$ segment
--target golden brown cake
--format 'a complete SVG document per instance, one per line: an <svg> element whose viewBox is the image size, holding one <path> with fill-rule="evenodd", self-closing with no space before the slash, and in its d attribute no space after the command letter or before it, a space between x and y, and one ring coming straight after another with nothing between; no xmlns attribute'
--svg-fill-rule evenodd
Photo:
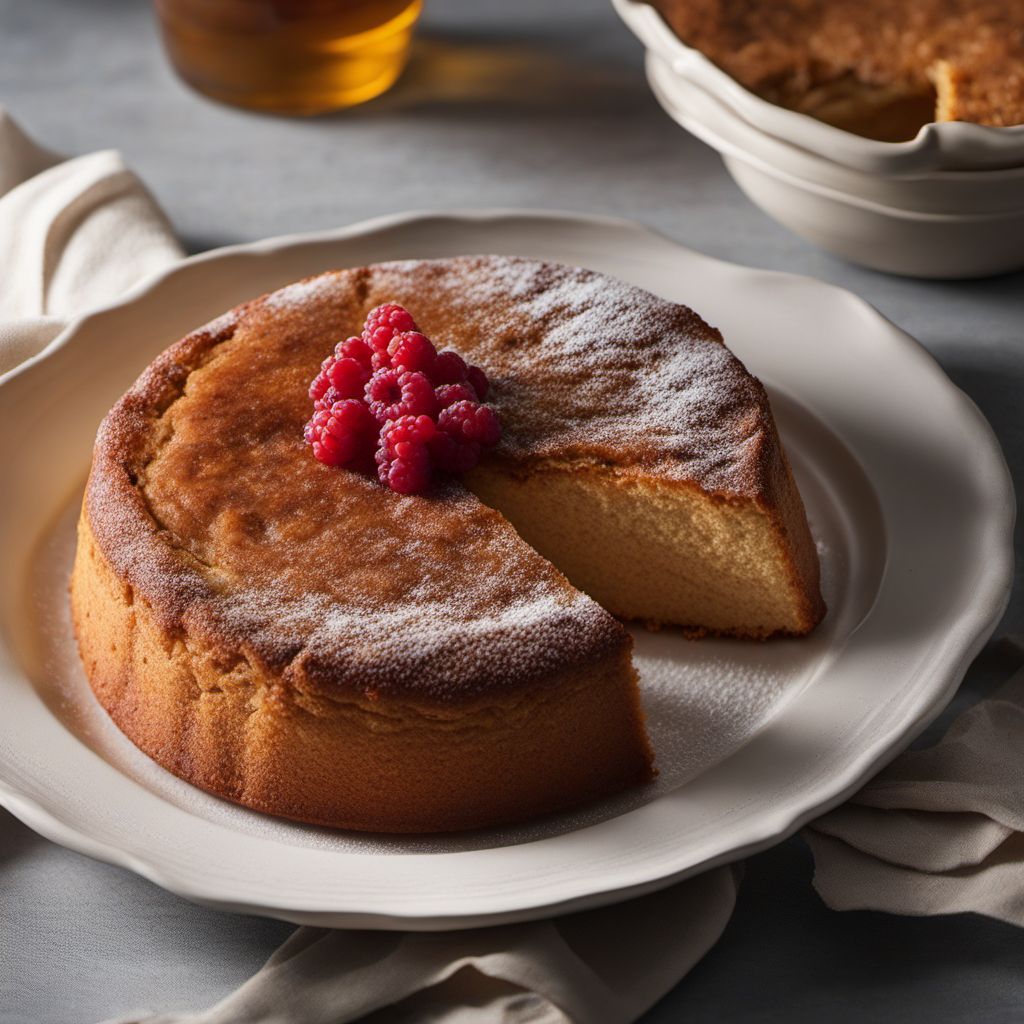
<svg viewBox="0 0 1024 1024"><path fill-rule="evenodd" d="M87 675L99 700L125 734L161 765L199 787L258 810L315 823L364 830L424 832L494 825L562 809L650 779L652 766L626 631L598 601L617 615L751 637L807 632L823 614L815 551L763 389L694 312L589 271L500 256L385 264L325 274L249 303L180 341L152 364L101 425L83 507L72 587L73 619ZM399 496L360 474L320 464L301 437L310 409L307 387L325 353L381 302L402 302L433 337L487 368L504 439L465 482L448 481L427 496Z"/></svg>
<svg viewBox="0 0 1024 1024"><path fill-rule="evenodd" d="M702 52L745 87L774 103L803 112L847 130L891 142L910 138L927 122L959 120L1004 127L1024 123L1024 0L650 0L681 39Z"/></svg>

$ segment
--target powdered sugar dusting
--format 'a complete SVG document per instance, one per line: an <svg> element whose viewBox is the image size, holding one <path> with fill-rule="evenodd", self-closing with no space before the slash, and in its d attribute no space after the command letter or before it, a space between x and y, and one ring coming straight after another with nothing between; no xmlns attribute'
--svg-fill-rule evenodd
<svg viewBox="0 0 1024 1024"><path fill-rule="evenodd" d="M435 699L457 699L486 686L492 692L505 683L543 675L564 663L566 650L582 654L600 647L610 633L607 614L584 594L552 587L550 580L524 577L509 600L495 603L489 583L468 578L462 586L439 594L436 586L412 587L399 602L373 602L365 595L343 604L334 594L300 593L256 582L256 586L232 590L215 610L220 628L274 651L300 648L303 667L315 666L319 675L358 679L362 690L383 693L432 681L430 688ZM521 552L509 551L512 566ZM463 607L460 614L452 614L456 602Z"/></svg>
<svg viewBox="0 0 1024 1024"><path fill-rule="evenodd" d="M505 434L496 457L507 459L587 459L650 470L727 493L757 491L763 443L773 427L763 391L703 321L688 309L588 270L507 257L466 257L448 260L397 262L298 281L250 305L216 332L206 327L161 358L110 416L97 445L98 462L89 494L94 526L109 559L174 626L227 638L280 670L292 661L334 685L400 690L411 685L440 699L507 685L607 652L622 642L620 629L594 602L576 593L501 520L458 485L430 498L399 498L360 476L318 465L301 441L309 379L339 337L357 330L368 309L386 301L401 302L434 339L487 368ZM137 447L150 433L155 404L168 440L150 457ZM140 487L133 486L123 474L124 459L139 461ZM223 343L231 356L205 363L212 346ZM169 381L188 392L166 406Z"/></svg>
<svg viewBox="0 0 1024 1024"><path fill-rule="evenodd" d="M336 275L320 275L293 283L267 295L263 300L264 307L271 310L292 309L303 307L313 300L323 300L339 289L339 283Z"/></svg>
<svg viewBox="0 0 1024 1024"><path fill-rule="evenodd" d="M205 325L204 331L213 336L217 336L227 331L236 324L239 318L238 312L234 310L230 310L217 317Z"/></svg>
<svg viewBox="0 0 1024 1024"><path fill-rule="evenodd" d="M445 295L445 309L428 312L440 322L424 322L443 345L446 333L467 357L486 366L496 385L488 399L501 415L506 437L501 453L512 459L531 457L594 458L618 464L641 462L674 479L693 479L709 489L748 494L757 487L758 455L773 429L763 390L722 343L719 334L690 310L614 279L582 269L506 257L469 257L449 261L392 263L373 268L373 290L414 303L426 279L431 290Z"/></svg>

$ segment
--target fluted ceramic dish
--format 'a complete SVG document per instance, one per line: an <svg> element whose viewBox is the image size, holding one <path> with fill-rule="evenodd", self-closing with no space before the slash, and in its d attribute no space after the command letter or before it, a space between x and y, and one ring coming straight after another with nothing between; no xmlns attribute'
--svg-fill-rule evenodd
<svg viewBox="0 0 1024 1024"><path fill-rule="evenodd" d="M37 831L62 844L131 869L174 892L210 906L335 927L454 928L533 918L618 901L769 846L850 794L906 745L943 708L1001 615L1010 590L1014 504L1009 476L994 436L979 412L919 345L852 294L810 279L735 266L702 256L632 223L566 216L481 211L387 218L340 230L219 250L183 261L133 290L122 301L73 323L46 351L0 383L0 802ZM723 330L733 350L764 380L821 548L829 614L809 638L760 644L723 641L690 642L670 631L636 634L641 683L662 774L657 783L577 812L509 829L447 837L383 837L317 829L266 817L203 794L158 768L116 731L89 692L69 634L66 588L77 502L100 418L154 355L188 330L254 295L322 270L396 258L436 257L478 252L505 253L585 265L692 305Z"/></svg>
<svg viewBox="0 0 1024 1024"><path fill-rule="evenodd" d="M646 56L648 81L657 100L676 122L719 152L731 174L750 199L780 223L824 249L847 260L885 272L931 278L969 278L1024 268L1024 168L998 171L938 172L915 177L883 178L831 163L765 134L692 81L681 85L665 61L650 51Z"/></svg>
<svg viewBox="0 0 1024 1024"><path fill-rule="evenodd" d="M894 143L871 140L824 123L808 115L773 104L751 92L711 62L700 51L684 44L652 6L639 0L611 0L618 14L648 50L664 60L682 88L692 82L767 134L835 163L860 171L883 176L918 175L936 171L969 171L1024 167L1024 126L992 127L962 122L933 123L924 125L912 141Z"/></svg>

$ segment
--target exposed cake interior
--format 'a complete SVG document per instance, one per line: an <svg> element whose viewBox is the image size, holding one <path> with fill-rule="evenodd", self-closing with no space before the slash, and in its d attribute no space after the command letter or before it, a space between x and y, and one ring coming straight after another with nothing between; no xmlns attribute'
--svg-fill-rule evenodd
<svg viewBox="0 0 1024 1024"><path fill-rule="evenodd" d="M616 615L654 625L672 622L698 634L706 632L753 637L806 632L811 612L799 599L792 564L774 520L757 504L710 500L693 487L648 481L634 474L566 467L540 471L522 479L489 467L477 470L469 482L482 501L501 511L528 543L556 565L570 581Z"/></svg>

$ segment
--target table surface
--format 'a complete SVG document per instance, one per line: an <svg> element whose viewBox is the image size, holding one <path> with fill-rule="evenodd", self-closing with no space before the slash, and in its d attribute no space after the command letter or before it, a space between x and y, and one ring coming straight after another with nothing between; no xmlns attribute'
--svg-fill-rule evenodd
<svg viewBox="0 0 1024 1024"><path fill-rule="evenodd" d="M1024 472L1024 274L958 284L892 278L843 264L789 234L746 201L714 153L672 123L658 108L643 79L640 47L603 0L428 0L410 67L391 93L356 110L308 121L245 114L203 100L176 81L163 58L147 4L132 0L0 0L0 99L42 143L65 153L117 147L153 190L191 252L277 234L339 226L376 215L411 209L491 206L563 209L635 218L702 252L740 263L806 274L850 288L923 342L993 423L1016 479ZM644 1019L648 1021L859 1021L1019 1021L1024 1013L1024 931L972 915L919 919L826 910L811 888L812 862L799 838L750 860L737 911L718 946ZM248 978L290 932L290 925L202 910L124 871L58 848L0 811L0 1022L82 1023L137 1009L199 1009ZM991 654L969 673L960 702L992 686L1001 674ZM1021 632L1023 607L1019 579L1000 633Z"/></svg>

